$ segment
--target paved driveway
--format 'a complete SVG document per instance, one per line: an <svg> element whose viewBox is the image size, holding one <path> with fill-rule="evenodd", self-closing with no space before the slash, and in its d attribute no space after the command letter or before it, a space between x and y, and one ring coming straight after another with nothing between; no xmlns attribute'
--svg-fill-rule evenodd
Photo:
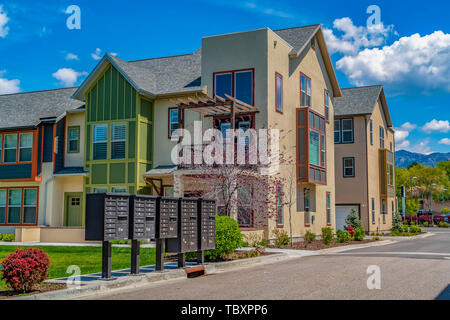
<svg viewBox="0 0 450 320"><path fill-rule="evenodd" d="M217 299L229 300L234 299L450 299L450 232L444 232L440 230L438 234L424 239L402 240L397 243L383 246L352 250L340 253L296 258L279 263L214 274L205 277L156 283L133 289L112 291L106 295L91 297L97 299ZM370 276L367 272L370 265L379 267L381 289L368 289L367 282Z"/></svg>

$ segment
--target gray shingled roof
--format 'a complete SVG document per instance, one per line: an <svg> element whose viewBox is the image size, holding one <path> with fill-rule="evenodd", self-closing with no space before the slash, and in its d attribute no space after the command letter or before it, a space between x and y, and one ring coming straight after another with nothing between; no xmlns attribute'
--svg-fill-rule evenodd
<svg viewBox="0 0 450 320"><path fill-rule="evenodd" d="M382 89L382 85L377 85L373 86L359 87L341 89L342 93L342 97L335 98L334 103L334 112L335 116L339 116L365 114L371 114L378 99L380 95Z"/></svg>
<svg viewBox="0 0 450 320"><path fill-rule="evenodd" d="M201 50L194 52L196 53L177 56L150 59L128 62L112 56L108 56L126 75L138 88L147 92L157 95L175 92L179 92L197 90L201 90Z"/></svg>
<svg viewBox="0 0 450 320"><path fill-rule="evenodd" d="M0 95L0 129L28 127L32 127L38 125L43 118L56 118L62 115L67 111L83 107L83 102L70 98L77 88L64 88L58 89L14 94Z"/></svg>
<svg viewBox="0 0 450 320"><path fill-rule="evenodd" d="M305 46L315 33L321 26L318 24L308 26L291 28L276 30L273 31L293 47L291 54L298 54Z"/></svg>

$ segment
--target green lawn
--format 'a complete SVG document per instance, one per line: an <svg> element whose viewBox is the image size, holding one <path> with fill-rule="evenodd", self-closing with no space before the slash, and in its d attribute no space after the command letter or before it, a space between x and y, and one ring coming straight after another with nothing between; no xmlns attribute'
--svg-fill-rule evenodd
<svg viewBox="0 0 450 320"><path fill-rule="evenodd" d="M68 265L78 265L81 270L81 274L85 274L101 272L102 247L83 247L41 246L34 247L45 251L50 257L49 279L70 276L66 272ZM130 268L131 252L131 248L124 248L112 247L112 270L114 270ZM140 248L140 266L151 265L155 263L155 248ZM16 247L12 246L0 246L0 260L2 260L9 254L15 251ZM3 289L4 282L0 280L0 289ZM20 247L23 248L30 248L28 247Z"/></svg>

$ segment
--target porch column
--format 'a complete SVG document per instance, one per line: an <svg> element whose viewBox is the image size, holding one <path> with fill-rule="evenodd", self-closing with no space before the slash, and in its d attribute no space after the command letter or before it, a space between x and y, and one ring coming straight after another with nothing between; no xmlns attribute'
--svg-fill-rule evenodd
<svg viewBox="0 0 450 320"><path fill-rule="evenodd" d="M184 195L184 182L183 175L181 174L174 174L173 178L174 180L173 187L174 185L174 197L183 197Z"/></svg>

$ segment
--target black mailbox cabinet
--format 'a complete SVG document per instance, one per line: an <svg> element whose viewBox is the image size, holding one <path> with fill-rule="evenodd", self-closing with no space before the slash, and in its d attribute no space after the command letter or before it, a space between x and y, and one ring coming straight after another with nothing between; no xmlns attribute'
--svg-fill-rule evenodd
<svg viewBox="0 0 450 320"><path fill-rule="evenodd" d="M180 253L193 252L198 250L198 199L179 199L178 220L178 238L174 239L166 239L166 251Z"/></svg>
<svg viewBox="0 0 450 320"><path fill-rule="evenodd" d="M100 193L98 194L86 194L86 217L85 240L90 241L104 241L128 239L129 233L129 203L130 197L129 195L121 194Z"/></svg>
<svg viewBox="0 0 450 320"><path fill-rule="evenodd" d="M156 232L155 237L158 239L163 239L178 238L178 224L179 198L174 198L164 197L159 199L159 208L158 213L160 213L156 215Z"/></svg>
<svg viewBox="0 0 450 320"><path fill-rule="evenodd" d="M213 200L199 199L198 202L198 250L208 250L215 249L215 228L216 206L216 202Z"/></svg>
<svg viewBox="0 0 450 320"><path fill-rule="evenodd" d="M154 196L137 195L131 196L130 203L130 212L129 235L131 240L155 239L156 231L156 218L157 214L159 205L159 198Z"/></svg>

